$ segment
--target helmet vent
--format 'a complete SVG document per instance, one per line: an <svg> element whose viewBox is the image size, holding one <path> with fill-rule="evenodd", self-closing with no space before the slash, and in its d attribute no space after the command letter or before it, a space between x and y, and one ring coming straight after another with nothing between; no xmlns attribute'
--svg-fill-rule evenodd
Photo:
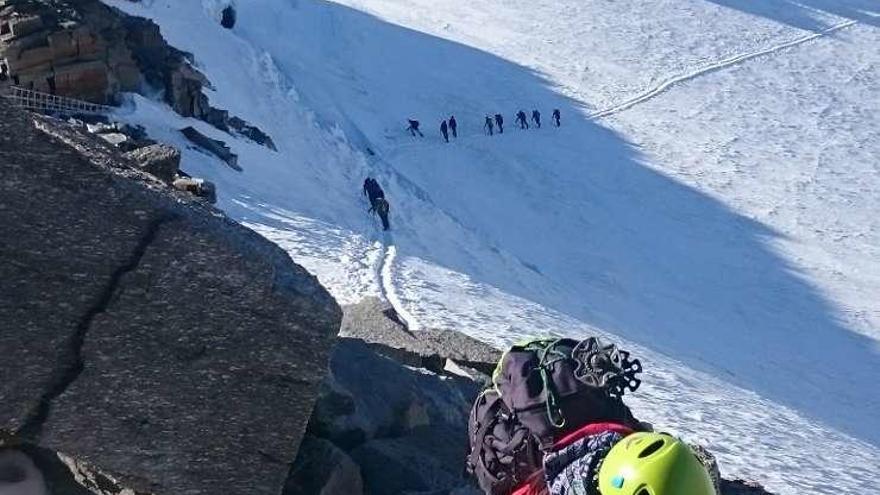
<svg viewBox="0 0 880 495"><path fill-rule="evenodd" d="M638 495L651 495L647 488L642 488L635 494Z"/></svg>
<svg viewBox="0 0 880 495"><path fill-rule="evenodd" d="M639 454L638 458L645 458L653 454L661 448L662 448L665 443L665 440L657 440L648 446ZM642 495L641 491L636 495Z"/></svg>

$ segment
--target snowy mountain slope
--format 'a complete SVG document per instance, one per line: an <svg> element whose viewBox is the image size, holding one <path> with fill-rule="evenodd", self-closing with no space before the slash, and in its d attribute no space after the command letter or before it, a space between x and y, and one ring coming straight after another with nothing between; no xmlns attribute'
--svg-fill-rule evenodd
<svg viewBox="0 0 880 495"><path fill-rule="evenodd" d="M429 328L452 326L499 344L537 333L606 333L635 345L646 359L650 375L635 401L641 416L711 445L732 473L769 480L780 493L854 493L876 487L880 418L875 378L878 374L876 307L877 286L876 198L860 193L880 185L867 157L877 156L876 117L859 103L876 101L876 28L862 17L840 18L841 11L765 10L761 16L715 2L454 1L346 2L261 0L241 3L235 31L222 30L212 18L221 2L156 2L139 5L114 0L108 3L157 20L171 43L190 51L217 88L211 102L262 126L280 146L277 154L246 142L233 142L246 172L239 174L187 149L184 168L217 180L225 210L289 250L345 303L373 293L387 295L418 325ZM392 199L392 233L378 234L358 190L367 173L378 176ZM601 122L585 116L633 99L681 75L699 73L742 55L748 62L694 77ZM138 98L131 119L147 124L156 137L181 142L172 131L183 123L160 106ZM513 130L513 110L562 108L564 127L524 132ZM806 186L791 186L811 156L820 153L850 165L814 175ZM451 146L440 142L435 125L451 112L459 118L462 137ZM482 117L491 111L507 115L508 132L490 139L481 134ZM402 121L411 115L422 120L428 138L415 140L404 134ZM833 95L839 101L823 119L808 110ZM855 19L860 22L809 41L805 38ZM842 244L826 232L858 233ZM839 147L815 146L831 136ZM840 455L833 460L822 454L829 447Z"/></svg>

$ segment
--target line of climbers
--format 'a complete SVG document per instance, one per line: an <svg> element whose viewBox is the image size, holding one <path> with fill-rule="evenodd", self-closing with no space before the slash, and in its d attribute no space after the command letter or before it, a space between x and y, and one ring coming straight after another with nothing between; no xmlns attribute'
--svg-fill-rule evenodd
<svg viewBox="0 0 880 495"><path fill-rule="evenodd" d="M486 132L490 136L495 134L496 128L498 134L503 134L504 130L504 119L502 114L495 114L494 116L486 115L484 122L483 128ZM444 141L448 143L450 139L450 132L453 138L457 138L458 134L458 127L456 119L453 114L449 119L441 121L440 127L440 131ZM414 137L418 136L425 137L420 128L420 121L413 119L408 119L408 124L407 131ZM515 115L515 122L524 130L530 128L529 121L524 110L519 110ZM531 122L537 128L541 128L541 113L536 109L531 112ZM552 119L555 127L561 127L561 115L559 109L554 109L552 113Z"/></svg>
<svg viewBox="0 0 880 495"><path fill-rule="evenodd" d="M508 348L497 364L489 385L475 400L469 418L468 427L470 450L466 460L467 469L487 495L720 495L720 477L713 456L701 447L691 446L671 435L655 432L652 425L637 420L622 399L626 390L635 391L642 382L636 375L642 372L641 362L615 346L594 337L583 340L556 338L531 340Z"/></svg>
<svg viewBox="0 0 880 495"><path fill-rule="evenodd" d="M367 197L371 206L368 212L377 214L382 222L383 230L387 231L390 227L389 218L390 205L385 197L385 193L377 181L373 177L369 177L364 181L363 188L363 192Z"/></svg>

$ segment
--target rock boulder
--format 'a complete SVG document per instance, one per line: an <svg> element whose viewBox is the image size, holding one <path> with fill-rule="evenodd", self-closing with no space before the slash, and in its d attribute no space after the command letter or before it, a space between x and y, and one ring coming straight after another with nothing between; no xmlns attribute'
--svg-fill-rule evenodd
<svg viewBox="0 0 880 495"><path fill-rule="evenodd" d="M0 100L0 160L3 170L0 199L0 356L0 444L22 441L64 453L95 466L133 490L155 494L276 494L281 491L307 422L341 318L339 307L317 281L279 248L207 206L103 152L91 152L92 135L80 136L75 150L36 130L31 119Z"/></svg>
<svg viewBox="0 0 880 495"><path fill-rule="evenodd" d="M137 149L130 152L126 153L127 157L135 162L142 170L153 175L167 183L169 183L173 181L179 169L181 157L180 151L173 147L162 144L156 144Z"/></svg>

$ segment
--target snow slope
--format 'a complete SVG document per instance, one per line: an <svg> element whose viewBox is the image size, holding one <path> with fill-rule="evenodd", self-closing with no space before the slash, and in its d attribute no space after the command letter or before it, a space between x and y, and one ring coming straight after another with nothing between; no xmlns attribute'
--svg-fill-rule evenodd
<svg viewBox="0 0 880 495"><path fill-rule="evenodd" d="M171 43L192 53L215 87L211 102L262 127L279 144L278 154L242 140L231 142L245 170L240 174L191 149L184 153L184 169L217 181L223 209L280 245L315 274L344 304L372 294L389 298L415 328L455 328L499 345L533 334L602 334L633 347L646 361L645 385L632 399L639 416L711 447L728 474L762 479L778 493L868 493L880 490L880 345L880 254L878 142L878 5L865 1L646 0L626 2L578 0L344 0L254 0L238 2L238 26L227 32L215 22L222 0L156 0L139 4L110 0L106 3L157 20ZM156 137L183 144L174 130L185 124L162 105L136 97L124 118L147 125ZM378 177L392 202L392 232L379 233L358 190L367 174ZM514 130L513 112L562 109L562 129ZM490 138L482 134L482 116L498 112L507 116L506 133ZM460 121L460 138L447 146L435 126L451 113ZM415 140L403 132L406 117L421 119L427 138ZM195 122L202 131L229 142L229 136Z"/></svg>

